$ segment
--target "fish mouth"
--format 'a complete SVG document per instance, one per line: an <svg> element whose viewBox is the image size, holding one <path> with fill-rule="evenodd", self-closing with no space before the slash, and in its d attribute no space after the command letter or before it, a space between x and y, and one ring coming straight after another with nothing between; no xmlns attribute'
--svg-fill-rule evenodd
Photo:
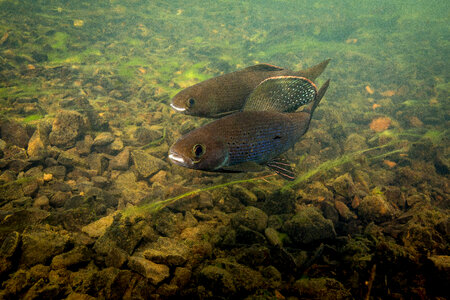
<svg viewBox="0 0 450 300"><path fill-rule="evenodd" d="M186 111L186 108L177 107L177 106L172 103L169 105L175 110L179 112L183 112Z"/></svg>
<svg viewBox="0 0 450 300"><path fill-rule="evenodd" d="M189 167L190 165L188 161L180 155L175 152L171 150L168 156L169 158L174 164L179 165L185 167Z"/></svg>

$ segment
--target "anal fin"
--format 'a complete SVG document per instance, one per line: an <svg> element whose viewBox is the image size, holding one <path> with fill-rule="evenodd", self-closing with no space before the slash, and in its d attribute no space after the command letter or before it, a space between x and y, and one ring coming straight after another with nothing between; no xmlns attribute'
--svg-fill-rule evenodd
<svg viewBox="0 0 450 300"><path fill-rule="evenodd" d="M291 166L287 161L286 159L279 157L270 161L266 164L269 169L276 172L278 175L287 180L291 181L295 179L296 175Z"/></svg>

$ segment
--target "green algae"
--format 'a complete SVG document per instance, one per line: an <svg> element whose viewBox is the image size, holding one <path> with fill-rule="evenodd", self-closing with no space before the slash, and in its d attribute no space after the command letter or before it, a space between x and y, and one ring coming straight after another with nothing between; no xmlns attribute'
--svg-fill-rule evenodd
<svg viewBox="0 0 450 300"><path fill-rule="evenodd" d="M67 50L67 44L69 39L69 35L65 32L55 32L49 39L49 43L50 45L54 50L65 51Z"/></svg>
<svg viewBox="0 0 450 300"><path fill-rule="evenodd" d="M22 120L22 123L28 123L39 120L45 117L43 116L45 115L39 114L32 114L34 115L30 115L26 117Z"/></svg>

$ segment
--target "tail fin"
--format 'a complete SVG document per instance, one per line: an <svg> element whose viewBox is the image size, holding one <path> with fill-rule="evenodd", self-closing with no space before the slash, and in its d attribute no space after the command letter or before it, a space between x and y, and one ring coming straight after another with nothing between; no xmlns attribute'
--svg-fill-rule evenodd
<svg viewBox="0 0 450 300"><path fill-rule="evenodd" d="M314 111L318 105L329 87L330 79L328 79L321 87L319 90L317 95L314 101L303 111L308 112L312 115Z"/></svg>
<svg viewBox="0 0 450 300"><path fill-rule="evenodd" d="M305 70L300 71L295 75L305 77L313 81L322 74L325 69L329 63L331 59L328 59L320 63Z"/></svg>

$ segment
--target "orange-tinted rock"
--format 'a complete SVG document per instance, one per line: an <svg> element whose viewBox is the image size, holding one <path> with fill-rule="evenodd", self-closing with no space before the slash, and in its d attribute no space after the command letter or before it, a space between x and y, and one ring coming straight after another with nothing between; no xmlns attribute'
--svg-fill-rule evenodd
<svg viewBox="0 0 450 300"><path fill-rule="evenodd" d="M381 132L387 129L388 129L392 122L390 118L386 117L379 117L381 118L373 119L369 126L372 130L376 132Z"/></svg>

